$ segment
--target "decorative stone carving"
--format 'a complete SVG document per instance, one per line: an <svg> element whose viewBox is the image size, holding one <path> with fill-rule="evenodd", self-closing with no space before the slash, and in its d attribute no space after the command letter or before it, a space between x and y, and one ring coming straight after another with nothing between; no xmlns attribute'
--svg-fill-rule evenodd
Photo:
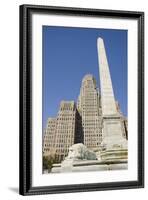
<svg viewBox="0 0 148 200"><path fill-rule="evenodd" d="M69 150L68 157L67 155L66 160L97 160L96 154L92 151L88 149L87 148L84 144L80 143L76 144L75 144L70 147Z"/></svg>

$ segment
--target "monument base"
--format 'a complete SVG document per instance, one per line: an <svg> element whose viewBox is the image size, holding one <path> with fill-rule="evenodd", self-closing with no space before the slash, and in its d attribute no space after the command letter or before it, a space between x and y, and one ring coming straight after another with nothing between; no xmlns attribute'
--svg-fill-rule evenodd
<svg viewBox="0 0 148 200"><path fill-rule="evenodd" d="M62 163L58 164L53 164L53 169L52 167L51 173L55 173L72 172L82 172L95 171L99 171L116 170L124 170L128 169L127 160L122 159L122 160L103 161L94 160L88 161L89 160L78 161L74 161L69 163L68 161L64 163L64 166Z"/></svg>
<svg viewBox="0 0 148 200"><path fill-rule="evenodd" d="M101 152L100 156L102 161L110 161L115 160L113 161L117 160L115 161L122 160L127 160L128 158L128 153L127 149L113 149L111 150L106 150Z"/></svg>

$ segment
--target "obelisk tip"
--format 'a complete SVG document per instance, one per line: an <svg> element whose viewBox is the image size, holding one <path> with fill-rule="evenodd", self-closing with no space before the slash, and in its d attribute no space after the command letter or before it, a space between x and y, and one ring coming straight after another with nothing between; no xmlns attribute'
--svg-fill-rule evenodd
<svg viewBox="0 0 148 200"><path fill-rule="evenodd" d="M99 37L97 39L97 44L100 45L98 44L103 43L103 38Z"/></svg>
<svg viewBox="0 0 148 200"><path fill-rule="evenodd" d="M104 39L100 37L97 38L98 41L102 41Z"/></svg>

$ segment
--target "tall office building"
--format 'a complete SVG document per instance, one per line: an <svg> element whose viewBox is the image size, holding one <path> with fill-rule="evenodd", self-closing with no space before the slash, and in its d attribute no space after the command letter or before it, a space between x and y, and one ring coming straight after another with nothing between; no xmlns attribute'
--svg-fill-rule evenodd
<svg viewBox="0 0 148 200"><path fill-rule="evenodd" d="M43 155L46 156L51 156L55 155L55 139L56 131L57 119L55 118L48 118L46 127L44 131L43 144Z"/></svg>
<svg viewBox="0 0 148 200"><path fill-rule="evenodd" d="M80 94L78 98L77 107L80 114L82 118L82 126L84 138L84 145L93 150L97 150L98 151L102 140L102 136L101 115L101 110L100 97L98 92L95 78L92 75L88 74L83 78L81 87L80 92Z"/></svg>
<svg viewBox="0 0 148 200"><path fill-rule="evenodd" d="M56 135L55 137L56 153L57 154L59 158L57 159L62 160L68 153L68 148L72 145L74 144L75 132L76 111L76 107L74 101L63 101L60 103L60 107L57 118Z"/></svg>
<svg viewBox="0 0 148 200"><path fill-rule="evenodd" d="M46 156L54 156L56 161L60 161L64 159L67 156L69 147L73 145L75 143L82 142L83 138L83 135L81 129L81 118L76 108L75 102L73 101L61 101L59 111L56 119L49 118L47 124L47 128L46 126L43 144L43 155Z"/></svg>

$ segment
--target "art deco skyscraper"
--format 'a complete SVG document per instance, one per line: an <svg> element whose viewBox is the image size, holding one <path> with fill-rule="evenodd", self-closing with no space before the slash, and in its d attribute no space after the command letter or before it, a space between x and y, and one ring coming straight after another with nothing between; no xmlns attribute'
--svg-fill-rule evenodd
<svg viewBox="0 0 148 200"><path fill-rule="evenodd" d="M56 129L57 119L55 118L48 118L47 124L44 132L43 145L43 155L46 156L51 156L55 155L56 151L55 153L55 139Z"/></svg>
<svg viewBox="0 0 148 200"><path fill-rule="evenodd" d="M58 157L57 159L60 161L64 159L67 156L69 147L73 145L74 143L81 142L83 135L81 131L81 120L78 112L76 108L76 105L74 101L61 101L60 106L60 107L57 118L56 132L55 139L55 144L56 154Z"/></svg>
<svg viewBox="0 0 148 200"><path fill-rule="evenodd" d="M81 87L80 92L80 94L78 98L77 107L80 114L82 118L82 126L84 137L84 144L89 148L93 150L97 150L98 151L102 140L101 121L101 117L99 111L100 103L99 96L96 84L96 80L95 79L91 74L87 75L83 78Z"/></svg>
<svg viewBox="0 0 148 200"><path fill-rule="evenodd" d="M57 118L49 118L47 122L46 128L44 133L43 144L43 155L45 156L54 157L56 161L61 161L67 156L69 147L73 145L75 143L83 142L82 124L81 117L78 112L76 108L76 105L74 101L61 101L60 106L58 113Z"/></svg>

